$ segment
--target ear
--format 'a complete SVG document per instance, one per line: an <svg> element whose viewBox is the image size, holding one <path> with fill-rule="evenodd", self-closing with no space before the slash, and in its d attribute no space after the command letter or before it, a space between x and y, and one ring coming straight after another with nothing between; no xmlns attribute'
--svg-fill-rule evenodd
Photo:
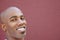
<svg viewBox="0 0 60 40"><path fill-rule="evenodd" d="M3 31L4 31L6 32L7 28L6 30L6 25L5 24L1 24Z"/></svg>

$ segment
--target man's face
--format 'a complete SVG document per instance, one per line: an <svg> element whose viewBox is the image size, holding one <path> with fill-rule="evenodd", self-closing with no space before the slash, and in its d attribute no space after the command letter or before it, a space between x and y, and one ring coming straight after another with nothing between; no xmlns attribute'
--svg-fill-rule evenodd
<svg viewBox="0 0 60 40"><path fill-rule="evenodd" d="M7 32L9 35L9 36L17 38L21 38L25 36L26 34L26 21L22 12L11 12L13 13L8 13L7 16L6 14L4 19L5 23ZM21 30L20 31L20 29L21 29Z"/></svg>

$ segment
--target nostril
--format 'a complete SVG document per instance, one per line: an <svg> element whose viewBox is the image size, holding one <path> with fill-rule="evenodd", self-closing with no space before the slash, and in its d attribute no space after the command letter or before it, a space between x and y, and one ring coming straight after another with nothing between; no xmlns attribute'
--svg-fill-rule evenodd
<svg viewBox="0 0 60 40"><path fill-rule="evenodd" d="M25 27L26 26L22 27L25 28Z"/></svg>

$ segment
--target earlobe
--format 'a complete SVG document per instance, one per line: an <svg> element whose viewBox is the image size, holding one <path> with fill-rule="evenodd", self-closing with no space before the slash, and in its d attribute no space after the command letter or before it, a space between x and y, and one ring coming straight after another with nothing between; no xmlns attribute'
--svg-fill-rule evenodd
<svg viewBox="0 0 60 40"><path fill-rule="evenodd" d="M1 24L3 31L7 32L6 31L6 25L5 24Z"/></svg>

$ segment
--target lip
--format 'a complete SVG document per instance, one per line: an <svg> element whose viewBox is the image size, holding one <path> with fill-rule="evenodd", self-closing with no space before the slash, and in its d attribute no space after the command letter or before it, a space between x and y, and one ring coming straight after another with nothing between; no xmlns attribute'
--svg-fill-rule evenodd
<svg viewBox="0 0 60 40"><path fill-rule="evenodd" d="M27 31L23 31L23 32L20 33L23 34Z"/></svg>
<svg viewBox="0 0 60 40"><path fill-rule="evenodd" d="M23 28L19 28L16 30L21 31L25 31L27 29Z"/></svg>
<svg viewBox="0 0 60 40"><path fill-rule="evenodd" d="M26 27L24 26L22 27L20 27L16 29L19 33L24 34L26 33Z"/></svg>
<svg viewBox="0 0 60 40"><path fill-rule="evenodd" d="M20 28L26 28L26 26L20 26L15 30L18 30Z"/></svg>
<svg viewBox="0 0 60 40"><path fill-rule="evenodd" d="M26 26L20 26L16 29L19 34L26 34Z"/></svg>
<svg viewBox="0 0 60 40"><path fill-rule="evenodd" d="M25 34L26 33L26 29L22 30L18 29L20 30L16 30L21 34Z"/></svg>

